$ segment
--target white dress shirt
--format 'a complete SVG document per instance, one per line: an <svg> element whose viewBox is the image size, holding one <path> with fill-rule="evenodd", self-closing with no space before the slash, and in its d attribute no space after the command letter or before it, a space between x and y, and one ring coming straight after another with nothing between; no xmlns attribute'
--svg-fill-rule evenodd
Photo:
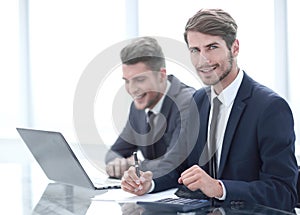
<svg viewBox="0 0 300 215"><path fill-rule="evenodd" d="M237 76L233 82L228 86L218 95L217 96L212 86L211 89L211 107L209 119L209 125L208 123L209 126L211 122L213 106L213 100L216 96L221 102L220 111L218 117L217 131L216 138L216 147L217 151L216 152L217 169L218 171L220 162L223 143L224 136L227 125L227 124L236 95L240 86L244 75L243 71L239 71L238 75ZM224 185L220 179L219 181L222 185L223 192L223 196L221 198L217 198L220 200L224 200L226 197L226 190ZM210 126L208 128L208 135L207 135L209 138ZM210 143L208 137L208 148L210 148Z"/></svg>

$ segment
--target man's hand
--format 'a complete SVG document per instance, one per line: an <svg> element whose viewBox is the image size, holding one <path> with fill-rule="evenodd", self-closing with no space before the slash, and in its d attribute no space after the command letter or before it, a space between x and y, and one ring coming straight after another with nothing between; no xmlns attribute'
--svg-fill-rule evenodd
<svg viewBox="0 0 300 215"><path fill-rule="evenodd" d="M183 172L178 180L179 184L183 184L187 187L192 191L199 189L206 195L209 197L217 197L219 198L223 196L223 191L221 183L218 180L214 179L208 175L205 171L198 166L194 165L188 169Z"/></svg>
<svg viewBox="0 0 300 215"><path fill-rule="evenodd" d="M116 158L112 161L109 162L106 166L106 171L110 177L119 178L121 178L126 170L131 166L135 164L134 163L133 156L126 158Z"/></svg>
<svg viewBox="0 0 300 215"><path fill-rule="evenodd" d="M149 171L145 172L140 171L140 178L137 176L135 171L136 171L134 167L130 167L124 174L122 178L121 187L124 191L134 194L139 195L139 196L148 193L151 187L153 175L152 172Z"/></svg>

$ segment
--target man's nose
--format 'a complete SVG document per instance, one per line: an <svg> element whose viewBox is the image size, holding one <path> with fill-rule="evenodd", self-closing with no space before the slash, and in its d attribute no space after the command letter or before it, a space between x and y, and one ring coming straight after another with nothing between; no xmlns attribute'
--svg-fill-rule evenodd
<svg viewBox="0 0 300 215"><path fill-rule="evenodd" d="M207 57L203 52L199 52L197 59L197 63L198 65L202 65L207 63L209 61Z"/></svg>
<svg viewBox="0 0 300 215"><path fill-rule="evenodd" d="M131 94L133 94L138 91L138 89L137 84L136 84L133 82L129 82L128 87L128 92Z"/></svg>

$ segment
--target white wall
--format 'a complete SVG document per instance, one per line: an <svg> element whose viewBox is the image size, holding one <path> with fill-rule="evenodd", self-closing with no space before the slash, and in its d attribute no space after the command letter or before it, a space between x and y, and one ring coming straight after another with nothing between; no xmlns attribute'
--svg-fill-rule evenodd
<svg viewBox="0 0 300 215"><path fill-rule="evenodd" d="M287 99L291 106L295 116L295 127L298 137L300 133L299 127L300 119L300 101L298 93L299 89L299 74L296 53L299 49L299 42L300 35L297 24L299 17L298 9L300 5L297 1L287 1L287 11L282 11L286 16L288 24L288 47L283 47L288 50L288 69L283 71L281 75L287 78L286 86L282 86L281 77L274 71L277 67L280 50L277 49L279 42L274 31L282 28L274 21L278 11L278 5L285 4L286 0L260 0L246 1L234 0L218 1L192 0L180 1L164 0L122 1L118 0L104 1L90 0L86 1L76 0L55 0L51 1L41 0L21 1L15 0L0 1L0 60L0 93L1 99L0 120L0 138L18 138L14 127L20 126L62 131L70 139L75 139L73 124L73 99L78 82L85 69L94 58L105 50L126 39L133 36L158 36L167 37L183 42L183 33L185 24L188 18L201 8L208 8L215 7L222 8L231 13L239 25L238 34L241 49L238 62L240 67L256 80L278 92ZM98 71L110 74L105 78L109 83L103 84L97 95L98 99L95 103L95 110L102 109L108 99L112 96L111 92L119 90L123 83L118 66L108 71ZM95 119L102 131L106 132L106 141L110 144L117 135L113 129L113 124L110 116L106 119ZM183 73L181 67L175 63L168 62L168 73L174 73L188 83L197 87L197 82ZM282 87L286 87L287 92L282 92ZM300 144L297 139L297 149ZM107 105L108 111L112 107ZM99 118L96 112L94 116Z"/></svg>

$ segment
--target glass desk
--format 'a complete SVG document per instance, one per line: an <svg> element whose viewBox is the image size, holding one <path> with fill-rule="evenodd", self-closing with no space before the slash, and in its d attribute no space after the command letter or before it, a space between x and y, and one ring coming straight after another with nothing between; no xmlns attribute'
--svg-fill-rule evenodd
<svg viewBox="0 0 300 215"><path fill-rule="evenodd" d="M111 215L126 214L130 215L141 214L145 215L150 214L189 214L187 215L205 214L292 214L289 213L257 205L243 205L239 207L232 207L230 206L219 209L211 210L208 208L204 208L196 212L183 213L169 212L158 212L151 209L146 209L134 203L121 204L111 201L93 201L92 198L96 195L100 195L107 191L96 191L74 186L55 183L48 180L23 143L12 142L5 146L0 144L0 169L1 173L0 182L0 191L1 189L0 199L1 205L0 210L1 214L27 215L32 214L36 215L41 214L46 215L50 214L67 215L80 215L109 214Z"/></svg>
<svg viewBox="0 0 300 215"><path fill-rule="evenodd" d="M40 199L34 207L33 210L33 214L41 214L45 215L50 214L59 214L64 215L73 214L80 215L109 214L116 215L120 214L127 215L141 214L145 215L170 214L185 214L189 215L198 214L244 214L271 214L276 215L293 214L258 205L240 205L239 207L235 207L211 208L207 207L194 212L182 213L175 212L157 211L154 209L144 208L134 203L130 203L118 204L117 202L105 201L92 201L91 198L107 191L90 191L84 188L76 187L68 185L64 185L57 183L49 183L46 188Z"/></svg>
<svg viewBox="0 0 300 215"><path fill-rule="evenodd" d="M293 214L257 205L244 205L237 207L230 207L216 208L212 211L211 208L204 208L194 212L183 213L159 211L147 208L146 209L134 203L130 203L120 204L116 202L108 201L93 201L92 198L96 195L100 195L107 191L99 191L89 190L85 188L57 183L47 183L47 179L40 177L39 179L31 180L25 177L23 183L14 185L8 182L1 185L2 189L1 196L1 210L2 214L30 214L39 215L37 214L50 215L54 214L61 215L93 215L97 214L122 215L137 215L144 214L142 215L173 214L185 214L189 215L204 214L252 214L272 214L276 215ZM12 169L16 166L9 164L6 168L2 163L1 167L2 171L8 168ZM19 179L22 177L21 174Z"/></svg>

